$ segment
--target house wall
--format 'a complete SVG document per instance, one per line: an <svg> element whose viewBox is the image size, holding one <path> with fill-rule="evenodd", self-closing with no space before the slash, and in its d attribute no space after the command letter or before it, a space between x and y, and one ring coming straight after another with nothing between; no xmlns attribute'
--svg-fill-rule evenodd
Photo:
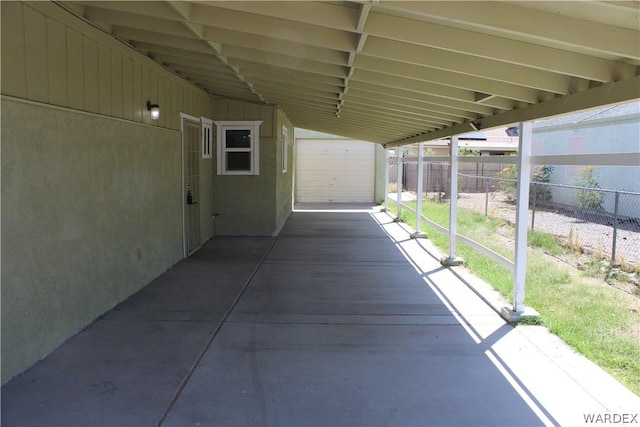
<svg viewBox="0 0 640 427"><path fill-rule="evenodd" d="M216 121L262 121L259 130L260 175L214 175L214 199L216 215L215 224L215 235L224 235L272 236L277 234L291 211L291 173L282 174L281 163L281 124L291 126L278 108L230 100L222 100L215 103L213 116Z"/></svg>
<svg viewBox="0 0 640 427"><path fill-rule="evenodd" d="M182 258L182 175L180 113L213 118L213 103L204 92L106 34L80 20L50 2L1 2L2 124L2 255L2 384L28 367L97 317L133 293ZM213 159L202 159L200 168L202 217L210 217L213 206ZM146 110L146 100L161 104L161 119L152 123ZM213 223L201 223L201 237L204 242L213 234Z"/></svg>
<svg viewBox="0 0 640 427"><path fill-rule="evenodd" d="M376 144L375 151L375 158L374 181L374 202L381 204L384 203L386 190L385 175L386 159L386 155L384 147L380 144Z"/></svg>
<svg viewBox="0 0 640 427"><path fill-rule="evenodd" d="M534 128L534 139L532 147L532 155L594 154L636 152L640 152L640 116L636 114L621 117L586 121L582 123L572 123L564 125L539 128ZM600 188L607 189L640 192L640 167L626 167L598 166L596 171ZM574 185L584 166L555 165L550 179L550 183ZM552 188L552 202L571 206L576 204L575 193L564 189ZM619 214L625 216L638 217L637 203L621 203ZM604 200L603 208L610 213L614 213L614 198L610 193Z"/></svg>
<svg viewBox="0 0 640 427"><path fill-rule="evenodd" d="M293 203L293 180L295 167L294 162L293 148L294 138L294 130L292 125L282 111L278 111L276 117L277 121L276 126L278 137L276 144L276 151L277 167L275 171L276 175L276 213L275 217L276 235L284 225L292 211ZM287 172L282 172L282 149L287 150ZM282 142L283 138L282 131L283 126L288 129L288 143L285 148Z"/></svg>

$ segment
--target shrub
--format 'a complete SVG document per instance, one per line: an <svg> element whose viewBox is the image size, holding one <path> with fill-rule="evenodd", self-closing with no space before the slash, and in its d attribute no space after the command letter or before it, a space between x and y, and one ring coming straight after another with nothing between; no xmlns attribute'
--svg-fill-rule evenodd
<svg viewBox="0 0 640 427"><path fill-rule="evenodd" d="M578 206L583 210L600 211L604 211L603 207L604 193L600 191L583 189L577 191ZM575 181L575 185L582 187L598 189L599 188L597 171L594 166L589 166L582 168L578 177Z"/></svg>
<svg viewBox="0 0 640 427"><path fill-rule="evenodd" d="M517 198L517 182L511 181L510 180L517 180L518 170L516 165L511 165L499 171L498 176L501 178L509 180L509 181L500 181L497 187L499 191L505 193L507 201L511 202L515 202Z"/></svg>
<svg viewBox="0 0 640 427"><path fill-rule="evenodd" d="M518 170L516 165L510 165L498 173L498 176L504 179L513 180L513 181L501 181L498 185L498 190L506 194L507 201L514 202L517 200L517 182L514 182L518 176ZM532 177L532 182L543 183L548 183L554 167L550 165L543 165L535 168ZM536 198L536 203L542 203L549 202L552 197L550 187L537 185L535 191L530 191L529 198L529 202L533 201L534 193Z"/></svg>

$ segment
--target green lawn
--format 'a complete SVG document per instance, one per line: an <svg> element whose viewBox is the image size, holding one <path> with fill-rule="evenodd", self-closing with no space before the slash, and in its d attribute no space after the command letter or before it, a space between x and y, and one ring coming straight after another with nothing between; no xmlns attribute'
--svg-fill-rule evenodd
<svg viewBox="0 0 640 427"><path fill-rule="evenodd" d="M556 255L569 250L563 247L555 236L540 232L534 232L529 235L529 248L527 256L526 304L541 313L541 323L578 351L606 370L635 393L640 395L640 313L631 311L619 291L608 286L603 282L598 283L592 278L580 276L568 265L554 261L544 253ZM497 230L507 236L514 236L513 227L498 219L489 218L465 209L458 209L458 233L471 239L513 260L513 245L495 238ZM512 275L508 270L463 244L457 244L457 255L463 258L466 266L511 301L513 285ZM423 214L432 221L448 228L449 204L426 200L423 204ZM434 244L444 252L448 252L448 237L436 231L423 222L423 229ZM402 213L402 221L415 228L415 215L405 210ZM388 203L394 215L397 211L394 203ZM416 203L405 203L415 209Z"/></svg>

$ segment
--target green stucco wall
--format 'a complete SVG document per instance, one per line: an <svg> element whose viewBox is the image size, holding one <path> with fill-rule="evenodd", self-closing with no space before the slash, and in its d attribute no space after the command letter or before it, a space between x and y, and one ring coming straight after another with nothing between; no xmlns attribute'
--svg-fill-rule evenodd
<svg viewBox="0 0 640 427"><path fill-rule="evenodd" d="M292 172L282 174L281 157L281 133L280 128L282 124L290 125L277 108L226 100L216 102L214 110L214 120L229 121L261 121L259 142L260 174L253 176L229 175L214 175L213 200L215 213L214 228L216 235L272 236L277 234L291 212L291 190ZM290 135L294 134L290 128Z"/></svg>
<svg viewBox="0 0 640 427"><path fill-rule="evenodd" d="M2 153L2 303L2 379L3 383L48 353L90 321L142 287L182 257L181 141L179 132L26 102L2 99Z"/></svg>
<svg viewBox="0 0 640 427"><path fill-rule="evenodd" d="M277 150L276 155L278 167L276 171L276 203L275 207L276 211L276 231L278 233L290 215L292 210L294 165L293 154L294 130L290 123L284 114L279 111L276 117L277 121L276 126L278 137L276 146ZM282 150L287 150L288 165L286 173L282 169ZM283 144L282 126L288 128L288 143L286 147Z"/></svg>
<svg viewBox="0 0 640 427"><path fill-rule="evenodd" d="M2 307L2 384L26 369L100 315L142 287L183 257L183 221L181 113L216 120L260 120L260 177L217 176L214 142L214 159L200 159L200 235L202 244L215 234L238 235L276 235L290 213L290 174L282 174L278 148L280 144L277 128L283 120L277 108L233 101L213 101L207 93L116 39L73 16L51 2L1 2L2 172ZM161 119L151 122L145 101L161 104Z"/></svg>

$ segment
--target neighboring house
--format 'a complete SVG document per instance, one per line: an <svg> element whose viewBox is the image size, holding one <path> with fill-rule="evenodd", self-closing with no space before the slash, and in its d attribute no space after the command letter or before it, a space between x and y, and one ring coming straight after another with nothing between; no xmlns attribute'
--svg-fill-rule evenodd
<svg viewBox="0 0 640 427"><path fill-rule="evenodd" d="M459 136L459 151L461 155L495 156L516 154L518 149L518 137L508 135L507 128L502 127L483 131L475 132ZM469 177L470 175L495 177L506 165L499 164L459 163L458 170L460 174L460 190L467 192L486 191L486 180ZM426 165L425 170L423 188L425 192L440 192L446 194L448 190L448 166L440 163ZM449 156L449 139L425 142L423 146L425 158L428 163L428 156ZM407 164L405 168L403 182L404 188L415 192L414 184L416 180L417 164ZM415 144L409 147L403 148L407 156L417 156L419 147ZM395 165L390 172L390 182L397 181ZM392 157L396 152L392 152Z"/></svg>
<svg viewBox="0 0 640 427"><path fill-rule="evenodd" d="M470 154L483 156L494 155L508 155L517 153L518 147L518 136L508 136L506 127L501 127L488 130L470 133L459 136L459 147L461 154L467 152ZM444 156L449 156L449 139L424 142L425 155ZM417 156L417 144L406 148L408 155Z"/></svg>
<svg viewBox="0 0 640 427"><path fill-rule="evenodd" d="M533 155L598 154L640 152L640 103L634 102L534 122L532 151ZM599 188L635 192L640 192L640 165L636 167L615 167L611 166L595 168ZM580 176L581 172L585 166L575 166L555 165L550 182L558 184L574 185ZM576 206L575 191L565 191L556 188L552 192L552 201L558 204ZM624 216L639 217L638 202L634 203L620 203L619 214ZM603 200L603 208L613 214L614 208L613 196L610 195Z"/></svg>

